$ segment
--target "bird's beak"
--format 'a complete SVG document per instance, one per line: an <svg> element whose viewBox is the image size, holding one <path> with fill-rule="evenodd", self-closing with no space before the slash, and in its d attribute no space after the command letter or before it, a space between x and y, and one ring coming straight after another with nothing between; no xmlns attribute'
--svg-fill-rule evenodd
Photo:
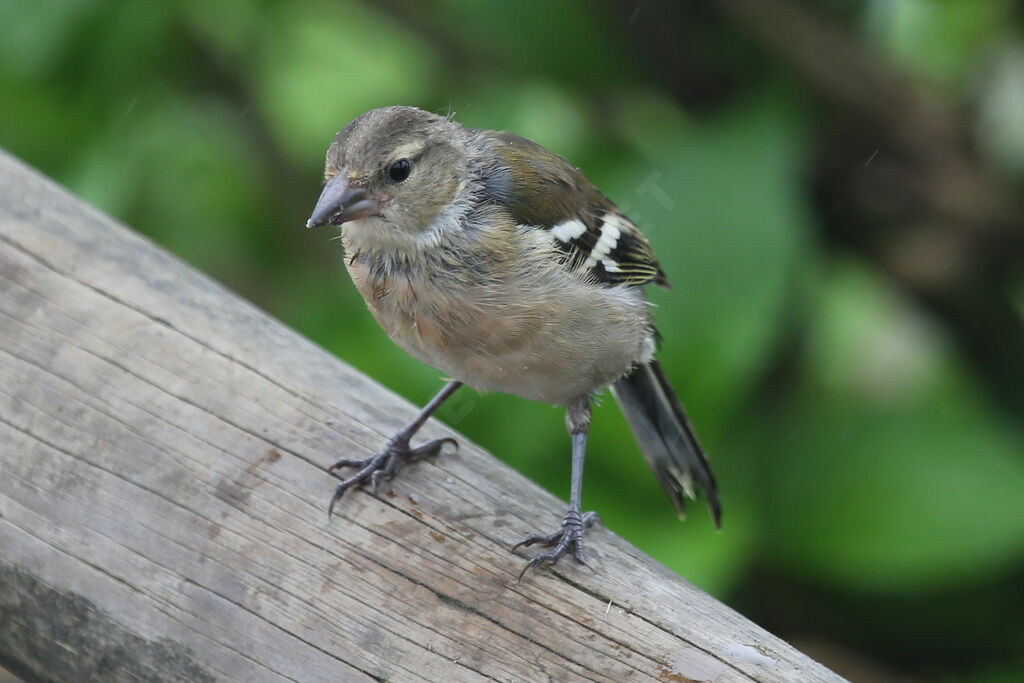
<svg viewBox="0 0 1024 683"><path fill-rule="evenodd" d="M345 222L379 214L382 204L369 196L365 188L351 183L344 173L339 173L327 182L306 225L307 229L329 224L340 225Z"/></svg>

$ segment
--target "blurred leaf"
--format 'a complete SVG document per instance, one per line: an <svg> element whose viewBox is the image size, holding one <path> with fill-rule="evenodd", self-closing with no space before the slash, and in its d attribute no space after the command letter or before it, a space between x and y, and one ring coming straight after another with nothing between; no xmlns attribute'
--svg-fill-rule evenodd
<svg viewBox="0 0 1024 683"><path fill-rule="evenodd" d="M240 252L250 244L244 239L248 226L255 222L258 208L249 198L262 185L249 149L237 128L237 116L218 104L194 101L187 103L153 91L134 106L132 112L111 126L110 130L81 147L80 162L68 173L67 184L85 199L117 215L126 216L161 243L201 268L226 273L232 264L254 259L251 255L239 261Z"/></svg>
<svg viewBox="0 0 1024 683"><path fill-rule="evenodd" d="M1019 460L1022 444L979 415L964 415L961 405L893 414L859 409L849 402L815 400L804 408L811 417L793 440L790 455L773 462L778 472L770 492L778 499L787 501L786 509L804 511L801 515L773 519L772 548L776 558L798 571L827 576L860 589L913 592L988 577L1005 569L1024 552L1024 464Z"/></svg>
<svg viewBox="0 0 1024 683"><path fill-rule="evenodd" d="M1024 107L1024 47L1018 44L999 51L990 59L979 90L977 134L980 147L992 160L1007 170L1019 175L1024 174L1024 118L1020 115Z"/></svg>
<svg viewBox="0 0 1024 683"><path fill-rule="evenodd" d="M447 27L458 27L458 31L447 30L475 54L486 55L481 61L484 67L496 62L504 71L535 76L541 74L558 77L564 84L587 85L604 89L611 83L630 79L638 65L633 62L631 51L621 44L623 27L621 22L608 8L599 5L559 0L522 0L512 3L483 3L470 0L446 0L440 4L440 12L429 12Z"/></svg>
<svg viewBox="0 0 1024 683"><path fill-rule="evenodd" d="M948 360L952 350L937 324L895 291L884 287L875 276L854 264L840 261L834 264L826 277L824 286L816 287L811 297L816 307L816 324L810 329L806 360L815 381L828 390L858 396L881 405L903 405L927 398L928 394L945 387L949 377Z"/></svg>
<svg viewBox="0 0 1024 683"><path fill-rule="evenodd" d="M80 116L72 118L68 116L68 102L65 94L53 88L40 88L29 82L14 79L0 71L0 90L5 98L0 109L0 143L6 149L31 161L38 167L54 175L59 174L76 155L76 145L80 145L94 132L95 122L92 117L78 112ZM39 131L46 131L45 136Z"/></svg>
<svg viewBox="0 0 1024 683"><path fill-rule="evenodd" d="M1024 469L1022 436L988 413L970 382L950 363L948 354L908 373L897 365L891 367L891 376L863 367L871 352L901 319L885 312L894 308L892 294L879 287L850 286L850 277L863 284L862 274L840 275L822 284L818 325L846 324L847 340L824 355L812 351L811 358L831 359L813 363L793 402L758 415L761 431L749 448L766 452L758 465L764 481L764 514L769 515L770 551L775 561L799 572L831 579L862 590L917 592L990 577L1008 569L1024 552ZM816 345L834 343L840 337L834 332L816 336ZM892 391L893 382L917 384L914 390ZM858 297L859 314L835 313L852 307ZM865 381L885 384L877 390L864 391ZM919 348L942 349L942 344L920 344ZM820 374L829 365L840 371ZM864 376L853 372L861 364Z"/></svg>
<svg viewBox="0 0 1024 683"><path fill-rule="evenodd" d="M564 89L539 79L516 83L485 83L473 92L473 98L463 106L456 106L457 121L468 127L507 130L536 141L566 158L576 160L582 156L594 133L590 125L584 103Z"/></svg>
<svg viewBox="0 0 1024 683"><path fill-rule="evenodd" d="M5 71L20 77L40 77L53 70L66 53L73 41L76 28L99 8L107 4L104 0L50 0L46 2L6 0L0 3L0 25L5 27L0 45L0 61Z"/></svg>
<svg viewBox="0 0 1024 683"><path fill-rule="evenodd" d="M355 116L371 108L396 104L420 104L426 97L434 77L436 62L430 46L361 4L350 2L272 5L274 29L264 34L259 69L254 75L254 86L282 147L299 163L308 164L310 159L321 159L332 136Z"/></svg>
<svg viewBox="0 0 1024 683"><path fill-rule="evenodd" d="M997 664L989 664L979 671L963 677L960 680L964 683L1018 683L1024 679L1024 662L1017 662L1010 664L1005 664L1001 666Z"/></svg>
<svg viewBox="0 0 1024 683"><path fill-rule="evenodd" d="M259 3L252 0L219 0L215 2L194 2L184 3L182 7L186 22L201 38L207 44L237 60L244 60L252 56L252 46L261 44L265 33L276 30L272 15L266 11L265 3Z"/></svg>
<svg viewBox="0 0 1024 683"><path fill-rule="evenodd" d="M872 0L868 4L869 9L867 26L869 35L886 48L899 63L937 82L952 84L963 82L970 74L970 68L980 53L991 47L994 37L1004 31L1009 25L1012 4L1001 0Z"/></svg>

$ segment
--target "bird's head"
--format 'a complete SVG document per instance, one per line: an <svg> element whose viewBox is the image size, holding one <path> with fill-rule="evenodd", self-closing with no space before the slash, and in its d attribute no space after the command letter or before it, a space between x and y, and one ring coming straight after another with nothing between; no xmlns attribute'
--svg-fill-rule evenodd
<svg viewBox="0 0 1024 683"><path fill-rule="evenodd" d="M467 175L465 146L461 142L462 127L441 116L412 107L392 106L369 111L353 120L335 136L327 151L325 167L325 186L307 223L307 227L348 224L373 244L404 243L431 229L437 219L451 204L462 189Z"/></svg>

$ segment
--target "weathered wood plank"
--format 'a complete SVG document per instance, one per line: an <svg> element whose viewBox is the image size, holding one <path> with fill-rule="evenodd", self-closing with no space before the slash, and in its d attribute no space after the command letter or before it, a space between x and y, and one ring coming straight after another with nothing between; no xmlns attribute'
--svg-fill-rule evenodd
<svg viewBox="0 0 1024 683"><path fill-rule="evenodd" d="M0 156L0 659L32 675L57 680L508 680L841 680L832 673L693 587L606 530L592 529L588 550L596 573L568 561L515 583L524 559L509 552L510 543L559 519L564 505L462 438L460 453L408 468L376 498L360 490L349 494L330 523L323 507L334 481L323 468L340 454L368 455L411 416L414 408L159 249L85 205L6 154ZM434 421L423 430L426 438L452 433Z"/></svg>

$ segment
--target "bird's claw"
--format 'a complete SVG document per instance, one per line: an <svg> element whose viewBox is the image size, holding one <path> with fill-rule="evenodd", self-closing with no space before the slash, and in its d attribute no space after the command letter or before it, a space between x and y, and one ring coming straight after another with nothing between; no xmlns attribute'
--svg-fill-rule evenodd
<svg viewBox="0 0 1024 683"><path fill-rule="evenodd" d="M436 455L447 445L458 449L458 443L453 438L443 438L430 441L415 448L410 448L408 436L396 435L376 455L363 459L340 458L328 468L329 473L344 468L358 468L357 472L351 476L342 480L336 487L329 504L328 515L330 517L336 504L348 490L369 482L376 495L381 480L391 480L405 463Z"/></svg>
<svg viewBox="0 0 1024 683"><path fill-rule="evenodd" d="M552 550L540 554L532 558L524 567L520 573L517 582L521 580L528 570L544 564L554 564L565 555L571 551L572 555L579 563L589 567L585 559L583 547L583 531L593 525L600 517L593 510L583 514L575 510L570 510L566 515L560 529L549 535L532 535L516 544L512 550L533 545L539 545L545 547L552 547Z"/></svg>

